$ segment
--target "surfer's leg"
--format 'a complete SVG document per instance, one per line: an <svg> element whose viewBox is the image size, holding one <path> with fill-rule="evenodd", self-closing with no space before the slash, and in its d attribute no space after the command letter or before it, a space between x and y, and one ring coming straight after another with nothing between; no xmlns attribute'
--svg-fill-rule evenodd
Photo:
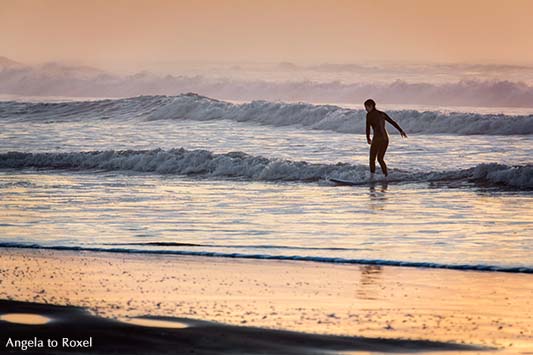
<svg viewBox="0 0 533 355"><path fill-rule="evenodd" d="M375 163L378 152L378 143L373 140L370 147L369 158L369 162L370 170L371 174L374 174L376 169Z"/></svg>
<svg viewBox="0 0 533 355"><path fill-rule="evenodd" d="M388 174L388 170L385 162L384 159L385 154L388 147L388 140L385 140L380 142L379 147L377 154L377 159L381 167L382 172L386 177Z"/></svg>

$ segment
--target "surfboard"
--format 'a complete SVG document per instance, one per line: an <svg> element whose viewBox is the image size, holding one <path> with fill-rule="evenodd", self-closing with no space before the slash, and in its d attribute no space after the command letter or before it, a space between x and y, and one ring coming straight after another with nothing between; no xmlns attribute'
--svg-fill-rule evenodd
<svg viewBox="0 0 533 355"><path fill-rule="evenodd" d="M353 186L361 185L365 185L373 182L371 181L352 181L341 179L333 178L329 178L328 180L338 185Z"/></svg>
<svg viewBox="0 0 533 355"><path fill-rule="evenodd" d="M336 184L336 185L343 186L356 186L367 185L371 185L379 183L383 183L396 182L393 180L375 180L357 181L353 181L341 179L333 178L328 178L327 180Z"/></svg>

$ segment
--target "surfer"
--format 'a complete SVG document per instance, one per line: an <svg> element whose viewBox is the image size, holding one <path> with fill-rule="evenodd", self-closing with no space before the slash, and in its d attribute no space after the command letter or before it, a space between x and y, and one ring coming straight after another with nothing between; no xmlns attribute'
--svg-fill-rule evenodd
<svg viewBox="0 0 533 355"><path fill-rule="evenodd" d="M375 100L369 99L363 103L367 112L366 119L366 133L367 141L370 146L369 161L371 176L372 180L374 177L376 166L375 162L377 158L383 173L387 177L388 172L384 157L389 143L389 139L385 124L386 121L393 125L400 133L403 138L407 138L406 134L400 126L384 112L377 110ZM370 127L372 127L373 133L373 137L370 139Z"/></svg>

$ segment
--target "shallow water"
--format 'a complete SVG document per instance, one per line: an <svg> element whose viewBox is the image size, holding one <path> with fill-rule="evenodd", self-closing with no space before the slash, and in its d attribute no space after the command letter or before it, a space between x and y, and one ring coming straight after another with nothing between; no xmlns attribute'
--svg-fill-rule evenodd
<svg viewBox="0 0 533 355"><path fill-rule="evenodd" d="M313 184L196 180L172 176L155 176L147 174L43 172L4 172L0 177L3 198L1 204L3 242L49 246L115 249L126 251L240 254L261 257L271 256L321 258L340 258L354 261L363 260L397 261L449 265L481 265L505 268L520 267L530 268L533 249L532 196L523 193L459 188L451 189L410 184L404 185L380 184L364 187L330 187ZM180 243L197 244L191 247Z"/></svg>
<svg viewBox="0 0 533 355"><path fill-rule="evenodd" d="M203 149L218 153L241 151L253 155L319 163L335 163L368 164L368 146L364 135L310 130L293 127L271 127L225 120L202 122L186 120L175 121L165 120L156 122L146 121L90 121L84 122L63 122L54 124L34 122L6 122L0 135L0 153L12 151L37 152L68 152L106 150L132 150L185 148L190 149ZM419 171L435 171L467 168L481 163L494 162L510 165L530 164L533 153L533 135L513 136L488 136L480 135L470 136L437 134L429 135L414 134L405 139L391 133L391 141L387 155L387 161L391 167Z"/></svg>
<svg viewBox="0 0 533 355"><path fill-rule="evenodd" d="M493 135L413 134L406 141L393 134L387 158L393 182L368 184L357 187L335 187L323 181L336 162L349 163L343 169L365 179L368 149L364 135L304 128L296 125L278 127L224 119L203 121L182 119L149 120L134 114L138 108L130 108L106 119L92 119L90 108L84 107L84 119L52 121L20 119L14 112L2 119L3 129L0 133L0 242L2 246L21 246L100 249L123 251L199 254L234 257L286 258L334 262L365 262L417 266L449 267L531 272L533 268L533 194L528 187L532 179L533 135ZM130 155L109 155L104 162L86 163L92 153L98 150L134 150ZM208 154L238 151L249 154L251 172L241 173L241 160L229 155L214 157ZM499 167L481 166L490 173L481 180L467 169L487 163L505 164L504 173L490 171ZM169 149L203 149L211 153L191 153L180 161ZM36 153L37 157L9 158L8 151ZM140 151L162 148L165 161L157 153ZM73 153L48 157L44 152ZM309 169L309 164L297 165L297 161L320 164ZM289 160L280 169L277 158ZM253 172L258 166L263 169L259 175ZM215 168L197 168L215 163ZM189 172L183 164L196 167ZM110 102L110 106L126 104Z"/></svg>

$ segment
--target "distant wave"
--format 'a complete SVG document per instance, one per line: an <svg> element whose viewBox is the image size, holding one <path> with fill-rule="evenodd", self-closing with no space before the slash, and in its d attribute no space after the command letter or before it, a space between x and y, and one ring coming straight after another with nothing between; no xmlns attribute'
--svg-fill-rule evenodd
<svg viewBox="0 0 533 355"><path fill-rule="evenodd" d="M245 70L241 73L219 67L217 71L226 77L214 77L208 73L201 75L158 75L147 72L124 76L104 72L95 68L63 66L53 62L37 68L10 62L3 66L0 62L0 93L5 94L37 96L112 97L124 97L140 95L172 95L182 92L195 92L209 96L233 100L280 100L318 102L337 102L348 103L361 102L370 96L390 104L410 104L459 106L508 107L533 107L533 87L520 81L530 78L531 68L506 66L474 66L470 67L436 66L402 67L343 65L323 65L305 69L312 75L299 76L295 80L291 74L302 69L288 63L266 71L259 77ZM330 73L339 71L347 74L319 79L315 73ZM444 77L449 77L445 83L431 83L432 79ZM479 77L491 80L480 80L474 75L473 79L463 80L457 78L472 78L472 72L479 72ZM279 76L280 72L282 80L271 80L266 78ZM415 81L394 80L408 78ZM375 82L387 78L388 82ZM302 79L305 77L315 78L311 80ZM493 73L500 73L495 78Z"/></svg>
<svg viewBox="0 0 533 355"><path fill-rule="evenodd" d="M294 161L255 156L240 152L218 154L205 150L186 150L181 148L168 150L139 150L42 153L12 152L0 154L0 168L7 169L39 168L50 169L88 169L121 170L195 176L210 178L231 178L249 181L281 181L314 182L332 177L359 182L368 181L367 167L362 165L353 165L344 163L330 164L309 163L304 161ZM445 171L415 172L400 170L391 170L390 180L396 182L474 181L508 186L521 189L533 189L533 165L513 166L492 163L482 164L466 169Z"/></svg>
<svg viewBox="0 0 533 355"><path fill-rule="evenodd" d="M310 129L334 131L344 133L363 133L365 129L365 111L348 109L332 105L315 105L304 103L290 103L263 101L253 101L248 103L236 104L217 100L194 94L184 94L176 96L144 96L125 99L77 102L53 103L36 103L0 102L0 119L5 120L51 122L77 120L106 119L143 119L155 121L163 119L185 119L202 121L217 120L234 120L278 127L285 126L298 126ZM388 112L408 133L478 135L524 135L533 134L533 115L517 116L497 114L445 113L433 111L400 110Z"/></svg>
<svg viewBox="0 0 533 355"><path fill-rule="evenodd" d="M78 251L121 253L150 254L178 255L229 258L270 260L279 260L302 261L327 263L360 264L390 266L445 269L460 270L486 271L516 273L533 273L533 268L524 266L503 266L480 264L450 264L427 262L375 259L359 259L332 257L310 256L304 256L294 255L290 256L282 255L257 254L237 253L230 253L203 251L175 250L165 249L155 250L120 248L109 248L66 246L49 246L34 244L0 242L0 248L42 249L51 250Z"/></svg>

